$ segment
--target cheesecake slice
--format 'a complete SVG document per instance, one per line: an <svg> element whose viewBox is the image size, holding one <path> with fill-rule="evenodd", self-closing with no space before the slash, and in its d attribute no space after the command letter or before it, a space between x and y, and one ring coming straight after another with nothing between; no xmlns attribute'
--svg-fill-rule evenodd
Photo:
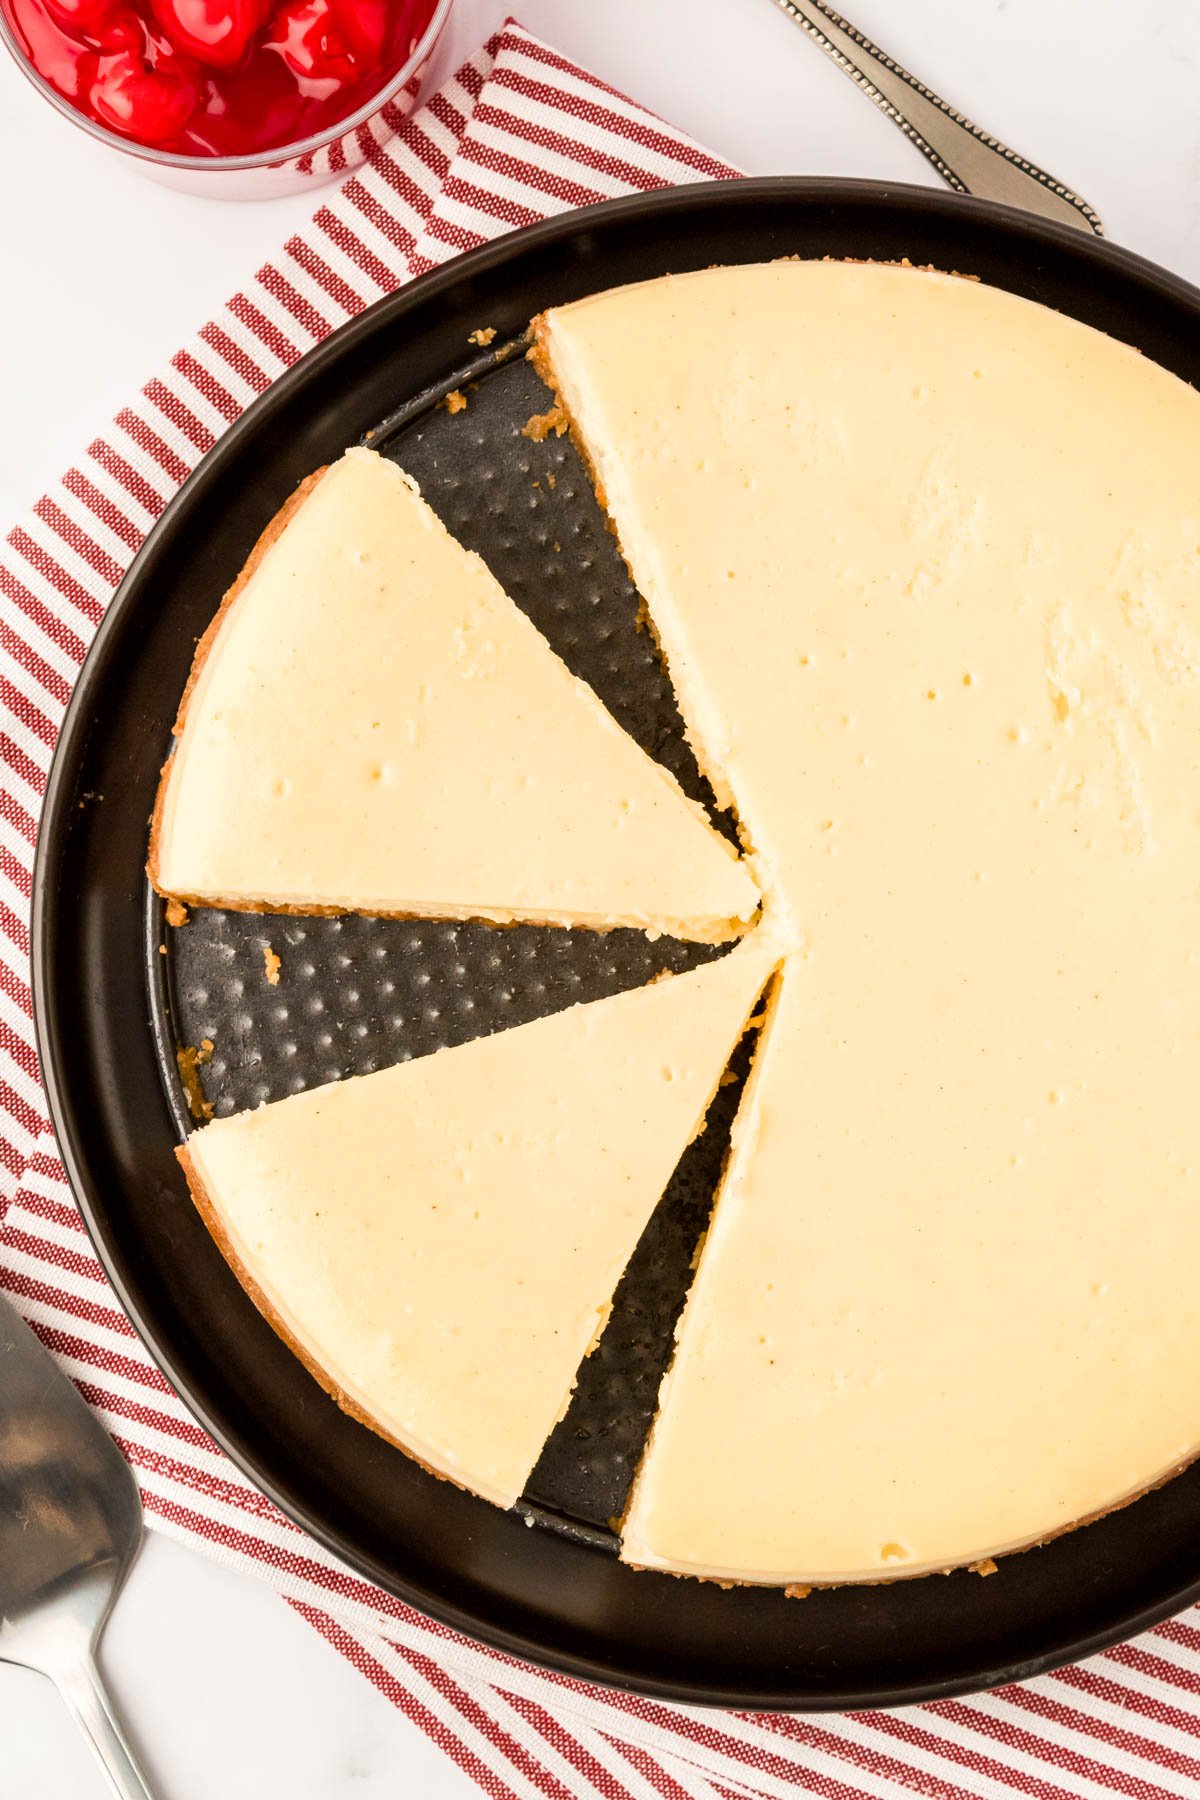
<svg viewBox="0 0 1200 1800"><path fill-rule="evenodd" d="M619 1278L685 1147L702 1127L709 1104L773 963L753 940L701 968L381 1071L304 1093L204 1126L179 1153L193 1194L217 1242L259 1308L343 1408L440 1474L506 1507L515 1502L572 1390L579 1365L598 1335Z"/></svg>
<svg viewBox="0 0 1200 1800"><path fill-rule="evenodd" d="M786 959L780 1000L625 1527L630 1561L726 1579L799 1584L881 1579L980 1561L1102 1513L1166 1477L1200 1448L1200 395L1148 359L1075 321L979 283L904 267L784 262L696 273L588 298L540 321L540 349L592 466L660 640L702 764L736 806Z"/></svg>
<svg viewBox="0 0 1200 1800"><path fill-rule="evenodd" d="M245 909L339 911L644 929L708 942L735 936L755 912L758 894L745 867L667 772L646 756L501 590L480 559L454 541L399 467L359 448L305 484L266 533L199 647L153 822L148 873L160 893L189 902Z"/></svg>
<svg viewBox="0 0 1200 1800"><path fill-rule="evenodd" d="M1132 1067L1128 1093L1111 1084L1105 1096L1117 1126L1102 1134L1093 1117L1058 1132L1056 1114L1081 1096L1029 1096L1027 1116L1013 1105L1013 1075L1000 1068L992 1095L996 1128L965 1137L959 1095L923 1116L907 1069L892 1086L863 1086L857 1117L849 1125L837 1091L854 1042L839 1054L812 1019L803 965L789 964L767 1026L725 1181L623 1529L622 1556L632 1565L731 1581L796 1586L882 1580L983 1563L1122 1504L1174 1472L1194 1455L1199 1438L1195 1374L1200 1338L1193 1278L1200 1260L1193 1178L1177 1162L1183 1073L1146 1107L1165 1140L1139 1156L1120 1125L1122 1106L1141 1109L1148 1080ZM942 1165L914 1171L911 1147L930 1135L942 1144ZM822 1124L831 1111L845 1137L839 1146Z"/></svg>

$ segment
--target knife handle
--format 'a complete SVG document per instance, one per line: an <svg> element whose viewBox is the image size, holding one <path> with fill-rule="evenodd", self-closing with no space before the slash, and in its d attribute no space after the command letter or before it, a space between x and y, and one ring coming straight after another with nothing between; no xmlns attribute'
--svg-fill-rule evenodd
<svg viewBox="0 0 1200 1800"><path fill-rule="evenodd" d="M782 10L807 32L933 163L942 179L957 191L1000 202L1102 236L1104 230L1099 216L1084 200L1037 166L988 135L925 86L821 0L775 0Z"/></svg>

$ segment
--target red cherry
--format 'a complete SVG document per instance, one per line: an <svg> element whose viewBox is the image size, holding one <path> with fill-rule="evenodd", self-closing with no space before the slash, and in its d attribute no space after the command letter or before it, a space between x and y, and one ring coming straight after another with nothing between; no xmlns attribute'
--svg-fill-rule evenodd
<svg viewBox="0 0 1200 1800"><path fill-rule="evenodd" d="M263 0L152 0L154 14L174 49L210 67L229 68L243 60L254 36L268 15Z"/></svg>
<svg viewBox="0 0 1200 1800"><path fill-rule="evenodd" d="M193 82L149 68L143 59L125 50L98 58L96 77L88 94L88 103L94 117L114 130L148 145L163 144L179 136L195 108L198 96Z"/></svg>
<svg viewBox="0 0 1200 1800"><path fill-rule="evenodd" d="M196 80L201 92L200 104L187 129L188 148L202 155L232 156L250 153L263 146L293 143L306 135L311 104L301 93L295 78L279 56L262 48L257 42L244 62L232 70L207 72L194 65L182 70Z"/></svg>
<svg viewBox="0 0 1200 1800"><path fill-rule="evenodd" d="M140 21L134 13L126 11L117 13L94 34L101 50L108 54L125 51L139 57L145 52L146 34Z"/></svg>
<svg viewBox="0 0 1200 1800"><path fill-rule="evenodd" d="M38 0L10 0L11 10L8 14L14 25L22 48L32 64L62 96L82 106L95 73L96 55L63 31Z"/></svg>
<svg viewBox="0 0 1200 1800"><path fill-rule="evenodd" d="M354 80L358 74L347 37L342 30L330 0L289 0L274 17L263 46L278 52L287 66L307 87L309 94L318 83L324 91L312 97L329 98L338 87Z"/></svg>
<svg viewBox="0 0 1200 1800"><path fill-rule="evenodd" d="M68 34L78 39L99 40L120 5L121 0L45 0L46 9L51 18Z"/></svg>
<svg viewBox="0 0 1200 1800"><path fill-rule="evenodd" d="M377 66L383 57L388 35L389 17L388 0L333 0L333 9L344 35L361 67L367 68Z"/></svg>

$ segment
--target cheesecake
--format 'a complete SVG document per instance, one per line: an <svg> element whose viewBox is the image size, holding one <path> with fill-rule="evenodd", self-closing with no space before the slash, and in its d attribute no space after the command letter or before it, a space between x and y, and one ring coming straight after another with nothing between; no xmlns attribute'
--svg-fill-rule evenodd
<svg viewBox="0 0 1200 1800"><path fill-rule="evenodd" d="M1116 1507L1174 1473L1200 1449L1200 458L1200 395L1147 358L1070 318L978 282L908 267L789 261L671 276L554 309L537 322L537 355L588 461L659 640L702 768L738 817L784 969L623 1531L627 1561L700 1577L788 1585L872 1581L979 1563Z"/></svg>
<svg viewBox="0 0 1200 1800"><path fill-rule="evenodd" d="M268 529L199 646L153 820L148 873L162 895L191 904L247 909L361 913L646 930L714 943L737 935L756 912L758 893L743 863L668 773L637 746L502 590L481 560L456 543L399 467L369 450L356 449L306 482Z"/></svg>
<svg viewBox="0 0 1200 1800"><path fill-rule="evenodd" d="M580 1363L599 1336L617 1282L689 1141L702 1129L709 1104L772 969L772 952L753 939L700 968L364 1076L341 1081L207 1124L178 1152L196 1203L230 1264L267 1319L344 1409L439 1474L505 1507L513 1505L571 1394Z"/></svg>

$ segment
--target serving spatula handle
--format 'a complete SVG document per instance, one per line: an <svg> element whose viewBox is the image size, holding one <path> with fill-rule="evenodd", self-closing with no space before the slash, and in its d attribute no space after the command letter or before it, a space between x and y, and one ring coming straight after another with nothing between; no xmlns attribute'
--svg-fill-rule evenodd
<svg viewBox="0 0 1200 1800"><path fill-rule="evenodd" d="M961 192L1000 202L1102 236L1103 224L1093 208L1058 180L986 133L946 103L821 0L775 0L782 10L803 28L924 153L947 184Z"/></svg>
<svg viewBox="0 0 1200 1800"><path fill-rule="evenodd" d="M73 1716L82 1729L103 1772L114 1800L153 1800L153 1796L122 1730L92 1655L88 1653L81 1657L47 1669Z"/></svg>

